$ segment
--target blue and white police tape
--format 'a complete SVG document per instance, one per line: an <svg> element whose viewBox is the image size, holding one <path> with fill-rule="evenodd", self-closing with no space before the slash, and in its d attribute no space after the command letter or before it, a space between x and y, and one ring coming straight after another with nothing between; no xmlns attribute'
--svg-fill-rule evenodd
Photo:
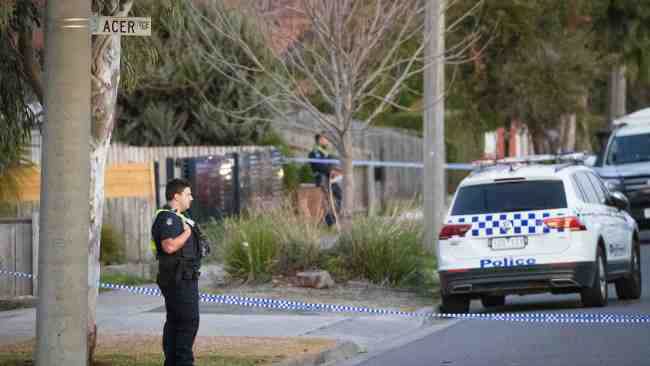
<svg viewBox="0 0 650 366"><path fill-rule="evenodd" d="M410 312L391 309L383 309L334 304L323 304L277 299L259 298L201 293L199 294L201 302L249 307L290 311L306 311L336 313L349 313L384 316L395 316L413 318L448 318L501 321L539 323L606 324L650 324L650 314L595 313L490 313L456 314L425 312ZM100 283L98 287L108 289L121 290L136 294L152 296L161 296L160 290L156 288L139 287L106 283ZM0 270L0 274L24 278L34 278L32 274Z"/></svg>
<svg viewBox="0 0 650 366"><path fill-rule="evenodd" d="M353 160L353 166L363 166L384 167L413 168L422 169L425 165L420 162L410 162L388 161L355 160ZM298 158L285 158L282 160L286 162L307 163L321 163L326 164L339 165L340 161L336 159L320 159ZM459 163L446 163L446 169L450 170L472 171L475 167L471 164Z"/></svg>

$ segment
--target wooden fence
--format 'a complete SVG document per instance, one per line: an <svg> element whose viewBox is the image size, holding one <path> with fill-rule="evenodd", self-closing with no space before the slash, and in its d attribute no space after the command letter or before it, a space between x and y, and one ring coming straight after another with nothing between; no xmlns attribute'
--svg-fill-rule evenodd
<svg viewBox="0 0 650 366"><path fill-rule="evenodd" d="M0 219L0 269L14 272L33 273L37 273L38 253L38 216L36 215L32 218ZM27 295L36 295L37 285L36 281L20 277L15 277L3 275L0 278L0 298L8 298Z"/></svg>
<svg viewBox="0 0 650 366"><path fill-rule="evenodd" d="M155 180L153 174L153 164L149 163L142 163L138 164L116 164L108 166L106 170L104 190L106 198L135 197L147 198L153 200L155 192ZM20 183L18 194L19 200L25 202L34 202L40 200L40 183L41 173L39 168L35 167L25 169L25 173L21 174Z"/></svg>
<svg viewBox="0 0 650 366"><path fill-rule="evenodd" d="M395 129L379 128L370 128L363 131L355 133L355 140L359 146L366 150L373 160L384 161L411 162L423 162L423 151L422 140L419 136ZM377 169L380 178L377 182L376 193L379 201L384 202L389 198L410 199L422 194L423 169L387 167Z"/></svg>
<svg viewBox="0 0 650 366"><path fill-rule="evenodd" d="M247 146L243 147L220 147L208 146L186 147L134 147L117 144L110 147L107 158L106 197L104 212L104 222L123 235L126 243L126 260L131 263L143 263L152 260L149 248L151 222L156 208L155 190L153 174L153 163L159 161L158 202L164 202L165 184L167 180L165 165L166 159L228 154L233 153L269 151L270 147ZM355 169L357 203L355 201L355 206L362 209L372 209L374 200L374 184L367 184L374 181L371 169ZM27 217L40 209L38 203L40 187L38 169L25 187L28 191L23 194L23 201L19 207L19 215ZM33 153L35 159L39 154Z"/></svg>
<svg viewBox="0 0 650 366"><path fill-rule="evenodd" d="M176 147L137 147L119 144L113 144L108 151L107 162L108 166L123 164L159 162L158 178L158 193L157 202L164 203L165 199L164 195L166 183L168 180L165 164L168 158L179 159L177 158L197 157L215 155L224 155L228 153L256 152L267 151L272 147L250 146L225 147L217 146L198 146Z"/></svg>
<svg viewBox="0 0 650 366"><path fill-rule="evenodd" d="M361 160L366 159L384 161L413 162L421 162L423 158L423 151L422 138L408 131L397 129L372 127L363 129L361 123L353 123L353 151L354 159ZM355 167L355 177L359 183L355 187L358 197L365 197L363 201L355 202L355 206L370 201L382 203L390 199L409 199L421 194L423 173L422 169L389 167L375 169L363 167ZM274 121L274 126L292 148L303 150L305 155L312 147L314 143L313 134L321 129L318 124L309 113L302 111L294 114L285 119Z"/></svg>
<svg viewBox="0 0 650 366"><path fill-rule="evenodd" d="M152 219L156 208L153 162L159 162L164 167L167 158L178 158L226 154L233 153L267 151L270 147L249 146L245 147L222 147L208 146L186 147L136 147L117 144L111 146L108 153L105 190L104 223L122 235L126 245L125 251L127 263L144 263L153 260L149 247ZM28 216L39 210L40 174L39 169L34 169L21 195L23 201L19 206L19 216ZM165 184L167 180L166 170L162 167L159 171L159 202L164 202ZM33 153L34 159L39 154Z"/></svg>

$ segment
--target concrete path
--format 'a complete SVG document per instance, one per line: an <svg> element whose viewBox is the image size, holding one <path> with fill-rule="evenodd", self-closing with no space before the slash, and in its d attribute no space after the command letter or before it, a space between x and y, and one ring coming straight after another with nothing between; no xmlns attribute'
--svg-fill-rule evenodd
<svg viewBox="0 0 650 366"><path fill-rule="evenodd" d="M418 331L424 326L445 322L444 320L425 322L423 318L412 318L323 313L276 311L229 306L207 303L202 303L199 336L253 336L276 337L312 337L336 339L342 343L354 343L361 351L369 351ZM101 333L161 334L165 316L162 297L136 295L123 291L111 291L100 294L97 312L98 326ZM35 338L35 308L0 312L0 345ZM422 309L419 311L431 311L431 309Z"/></svg>

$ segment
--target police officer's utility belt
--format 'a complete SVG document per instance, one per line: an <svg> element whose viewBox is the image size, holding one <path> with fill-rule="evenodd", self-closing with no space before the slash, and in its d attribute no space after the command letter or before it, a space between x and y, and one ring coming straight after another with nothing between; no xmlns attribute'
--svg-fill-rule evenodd
<svg viewBox="0 0 650 366"><path fill-rule="evenodd" d="M159 285L166 286L174 284L178 284L183 280L196 280L199 278L200 274L196 260L190 258L186 258L174 255L161 255L159 259L159 266L158 281Z"/></svg>

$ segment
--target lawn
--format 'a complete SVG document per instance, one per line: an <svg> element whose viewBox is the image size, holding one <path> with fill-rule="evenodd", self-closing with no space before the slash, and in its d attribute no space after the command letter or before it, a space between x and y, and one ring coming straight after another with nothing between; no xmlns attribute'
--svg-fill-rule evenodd
<svg viewBox="0 0 650 366"><path fill-rule="evenodd" d="M230 365L234 366L265 365L284 360L298 358L311 354L318 353L335 345L335 341L323 339L315 339L268 337L198 337L194 348L197 366L220 366ZM160 366L163 362L160 336L135 334L120 334L104 335L100 334L94 366ZM0 365L7 366L33 366L33 354L34 340L0 347Z"/></svg>

